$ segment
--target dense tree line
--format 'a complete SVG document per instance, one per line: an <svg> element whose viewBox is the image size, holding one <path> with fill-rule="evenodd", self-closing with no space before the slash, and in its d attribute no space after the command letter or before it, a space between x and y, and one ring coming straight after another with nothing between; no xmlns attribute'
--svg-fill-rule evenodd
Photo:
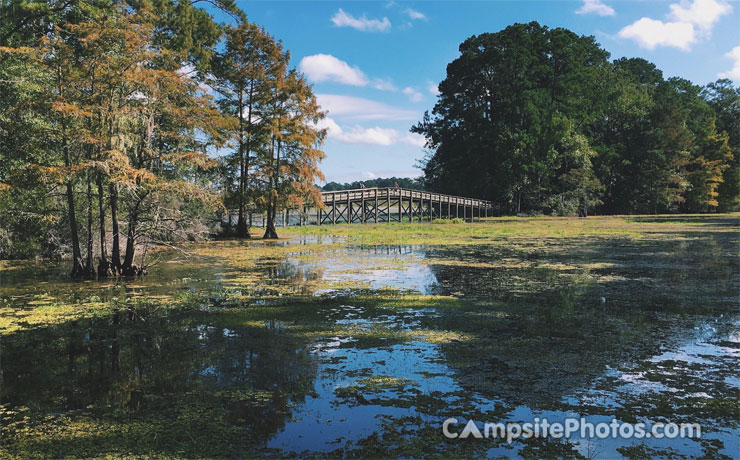
<svg viewBox="0 0 740 460"><path fill-rule="evenodd" d="M273 222L277 210L315 199L320 192L313 184L322 177L318 169L324 132L315 128L322 114L310 87L290 63L290 54L262 28L250 23L231 0L210 1L233 17L235 25L222 25L189 1L148 0L14 0L0 3L0 257L71 254L73 278L143 274L146 249L150 244L197 237L210 233L217 214L239 213L239 236L246 236L244 214L247 208L267 212L266 238L277 238Z"/></svg>
<svg viewBox="0 0 740 460"><path fill-rule="evenodd" d="M460 45L460 56L447 66L447 77L439 86L440 95L435 106L411 131L425 135L429 154L425 161L423 182L427 188L440 192L491 199L502 213L539 212L557 214L586 214L590 209L602 213L706 212L736 210L740 201L740 89L722 79L703 88L681 78L664 79L661 71L644 59L609 60L610 56L592 37L579 36L563 28L550 29L533 22L513 25L501 31L471 37Z"/></svg>
<svg viewBox="0 0 740 460"><path fill-rule="evenodd" d="M397 183L400 188L415 189L419 190L423 189L423 185L419 179L392 177L390 178L377 178L360 181L356 181L349 183L345 183L329 182L322 187L322 190L327 191L333 191L359 189L363 185L367 188L395 188Z"/></svg>

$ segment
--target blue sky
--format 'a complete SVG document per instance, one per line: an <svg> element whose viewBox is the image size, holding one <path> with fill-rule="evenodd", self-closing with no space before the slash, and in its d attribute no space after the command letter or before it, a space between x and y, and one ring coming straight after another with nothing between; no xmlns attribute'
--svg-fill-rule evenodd
<svg viewBox="0 0 740 460"><path fill-rule="evenodd" d="M592 35L613 57L642 57L656 64L666 77L679 76L703 85L723 76L740 85L740 0L680 0L658 1L639 0L455 1L242 1L237 3L247 14L250 21L264 26L290 50L293 64L305 73L328 116L324 124L330 131L324 147L326 158L321 166L328 181L348 181L391 176L418 176L422 173L414 165L425 156L422 139L409 133L409 128L434 106L436 86L445 76L446 65L458 56L458 45L471 35L498 31L515 22L537 21L550 27L565 27L583 35Z"/></svg>

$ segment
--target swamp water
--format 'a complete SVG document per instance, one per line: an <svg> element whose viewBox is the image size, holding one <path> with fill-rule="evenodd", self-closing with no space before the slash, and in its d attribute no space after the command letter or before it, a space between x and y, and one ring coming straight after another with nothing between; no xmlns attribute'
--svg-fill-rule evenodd
<svg viewBox="0 0 740 460"><path fill-rule="evenodd" d="M160 252L149 276L138 280L74 283L65 280L66 265L50 269L48 264L7 263L0 274L0 316L1 320L0 457L156 456L161 457L342 456L411 458L441 456L635 458L740 456L740 344L738 218L725 218L695 225L661 225L638 237L619 235L519 238L445 245L361 246L340 238L297 236L278 242L212 242L183 248L184 252ZM584 417L591 423L610 421L700 423L702 439L528 439L507 443L499 439L447 440L440 427L447 417L458 417L457 433L468 419L484 422L531 421L536 417L562 422L567 417Z"/></svg>

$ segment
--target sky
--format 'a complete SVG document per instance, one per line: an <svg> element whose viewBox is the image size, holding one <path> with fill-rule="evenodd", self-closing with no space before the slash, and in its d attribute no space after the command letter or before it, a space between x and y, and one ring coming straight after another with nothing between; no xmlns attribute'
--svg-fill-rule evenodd
<svg viewBox="0 0 740 460"><path fill-rule="evenodd" d="M427 1L405 2L394 0L366 1L340 1L236 0L251 22L262 25L290 51L292 64L305 74L327 115L321 126L328 129L328 137L323 147L326 157L321 166L327 181L347 182L382 177L418 177L423 173L417 166L426 155L421 137L408 131L435 103L438 83L445 78L446 65L459 56L458 45L472 35L498 31L514 23L534 20L549 27L565 27L581 35L592 35L613 58L640 57L656 64L666 77L679 76L702 86L723 77L740 84L740 0L551 0ZM226 16L216 14L217 20L228 21Z"/></svg>

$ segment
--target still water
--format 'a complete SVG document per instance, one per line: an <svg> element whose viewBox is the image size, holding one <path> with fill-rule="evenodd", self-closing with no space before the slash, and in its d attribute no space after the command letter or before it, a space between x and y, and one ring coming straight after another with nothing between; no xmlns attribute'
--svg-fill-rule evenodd
<svg viewBox="0 0 740 460"><path fill-rule="evenodd" d="M740 339L738 233L708 228L649 238L601 237L519 240L493 245L355 247L338 240L297 237L272 245L261 243L215 242L187 247L185 252L162 252L146 279L111 282L70 283L64 277L64 266L26 263L6 264L0 279L1 315L22 318L1 339L2 456L167 456L192 457L293 456L400 456L410 458L440 456L635 458L711 456L739 457ZM450 416L483 422L549 420L582 417L592 421L700 423L702 439L530 439L509 443L492 439L447 440L442 434L441 423ZM36 320L39 311L62 310L71 305L107 305L106 314L73 314L60 320ZM411 303L398 305L396 298L414 299ZM173 298L183 307L166 308Z"/></svg>

